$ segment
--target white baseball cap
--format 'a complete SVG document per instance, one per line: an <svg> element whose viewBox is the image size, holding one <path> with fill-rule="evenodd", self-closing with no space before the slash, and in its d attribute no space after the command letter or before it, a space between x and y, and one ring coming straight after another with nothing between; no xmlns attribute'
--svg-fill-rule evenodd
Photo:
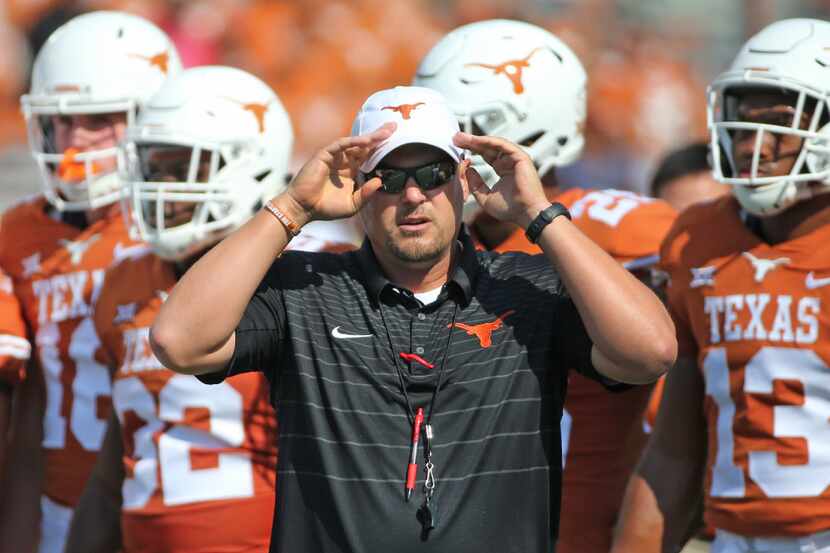
<svg viewBox="0 0 830 553"><path fill-rule="evenodd" d="M364 172L372 171L385 156L400 146L413 143L427 144L446 152L456 163L463 159L463 149L456 147L453 143L453 136L460 130L457 119L442 95L434 90L422 87L406 86L399 86L394 88L379 91L371 95L364 103L356 117L352 127L352 136L357 136L373 132L386 123L395 122L397 126L393 134L376 148L372 155L361 165L360 170Z"/></svg>

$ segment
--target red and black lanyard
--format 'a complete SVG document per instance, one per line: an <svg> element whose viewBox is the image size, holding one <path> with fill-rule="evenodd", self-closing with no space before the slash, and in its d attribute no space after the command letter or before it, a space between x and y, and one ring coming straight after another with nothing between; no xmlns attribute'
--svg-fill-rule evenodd
<svg viewBox="0 0 830 553"><path fill-rule="evenodd" d="M384 313L381 300L380 310L388 342L394 361L399 384L406 403L407 414L412 427L410 458L407 467L407 476L405 488L405 498L408 502L414 483L414 475L417 471L417 447L419 436L424 438L424 467L425 479L423 488L424 494L424 501L418 512L417 516L423 527L424 535L437 526L437 509L434 498L437 482L435 466L432 460L432 447L435 433L432 418L436 410L437 402L443 380L448 353L451 346L454 326L457 314L458 304L454 302L453 314L435 386L429 403L429 407L424 420L423 409L419 408L417 414L413 408L405 384L403 370L398 361L399 357L410 362L415 361L430 369L435 367L418 355L404 352L396 354ZM420 431L423 424L423 432Z"/></svg>

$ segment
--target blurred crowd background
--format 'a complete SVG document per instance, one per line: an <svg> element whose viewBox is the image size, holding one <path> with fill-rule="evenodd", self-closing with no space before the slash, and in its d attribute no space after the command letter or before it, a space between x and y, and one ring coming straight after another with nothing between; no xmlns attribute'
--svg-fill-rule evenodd
<svg viewBox="0 0 830 553"><path fill-rule="evenodd" d="M830 17L830 0L259 0L4 0L0 8L0 209L17 196L38 190L35 168L28 156L25 126L19 108L19 96L27 89L31 62L45 39L58 26L79 12L116 8L141 15L160 25L176 42L185 66L220 64L236 65L261 77L277 91L292 117L296 138L294 169L315 149L348 132L353 117L363 100L377 89L410 82L420 59L445 32L470 21L500 17L522 19L549 29L575 50L589 73L589 95L586 150L581 161L561 172L562 185L643 191L660 156L672 148L706 136L704 85L728 64L743 41L771 21L786 17Z"/></svg>

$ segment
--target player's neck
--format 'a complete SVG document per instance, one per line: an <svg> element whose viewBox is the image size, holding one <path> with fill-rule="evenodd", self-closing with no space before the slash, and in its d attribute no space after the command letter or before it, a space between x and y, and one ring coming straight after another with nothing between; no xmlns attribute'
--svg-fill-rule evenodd
<svg viewBox="0 0 830 553"><path fill-rule="evenodd" d="M120 202L115 202L97 209L86 211L86 217L89 225L91 225L98 221L119 214L121 207Z"/></svg>
<svg viewBox="0 0 830 553"><path fill-rule="evenodd" d="M75 227L82 231L100 220L116 215L120 210L120 204L117 202L94 210L78 211L68 211L58 212L55 208L50 205L46 208L53 212L56 212L60 220L64 223Z"/></svg>
<svg viewBox="0 0 830 553"><path fill-rule="evenodd" d="M823 226L830 224L830 194L823 194L800 202L776 216L760 218L760 227L763 233L763 237L769 244L776 244L799 238L808 234Z"/></svg>

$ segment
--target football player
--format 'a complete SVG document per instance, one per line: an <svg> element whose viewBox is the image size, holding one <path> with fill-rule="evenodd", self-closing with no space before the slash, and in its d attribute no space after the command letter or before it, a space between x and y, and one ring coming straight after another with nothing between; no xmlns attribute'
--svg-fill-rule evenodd
<svg viewBox="0 0 830 553"><path fill-rule="evenodd" d="M258 78L235 68L213 66L190 69L169 80L145 107L125 142L132 218L136 230L151 247L119 263L107 273L95 315L95 325L102 340L105 363L113 374L113 415L102 452L75 514L66 552L178 553L267 551L275 503L276 417L269 401L269 385L261 373L249 373L215 386L205 386L192 377L179 375L163 367L150 350L148 331L169 291L192 263L228 234L235 230L285 186L293 139L290 120L278 96Z"/></svg>
<svg viewBox="0 0 830 553"><path fill-rule="evenodd" d="M575 224L621 263L650 282L661 239L674 221L675 211L664 202L621 191L572 189L563 193L557 188L556 168L574 162L582 152L586 97L586 74L579 60L564 43L547 31L527 23L505 20L490 20L462 26L445 36L423 59L418 69L414 84L436 89L448 99L466 133L502 136L524 147L536 164L550 199L568 205ZM626 481L644 441L642 419L651 387L637 387L614 395L599 384L572 373L561 424L562 456L564 465L562 507L557 552L607 553ZM537 253L541 251L526 239L522 230L473 209L466 210L471 233L484 248L499 251L517 250ZM472 164L489 186L498 179L492 169L477 155Z"/></svg>
<svg viewBox="0 0 830 553"><path fill-rule="evenodd" d="M782 552L830 552L830 367L830 322L826 316L830 296L830 249L830 153L827 130L830 83L826 70L830 23L818 20L794 19L775 22L750 39L741 49L730 68L713 81L707 95L715 178L733 187L730 196L691 207L681 215L662 248L662 262L670 275L668 298L677 329L680 355L669 376L654 432L626 492L624 507L614 552L678 551L693 529L694 511L703 494L706 522L716 529L713 553L769 551Z"/></svg>
<svg viewBox="0 0 830 553"><path fill-rule="evenodd" d="M40 169L43 193L18 203L3 215L0 231L0 264L11 276L35 349L34 375L43 390L45 405L28 400L26 410L39 410L40 427L19 432L40 437L44 464L43 478L14 478L15 490L4 494L7 504L1 517L3 544L12 551L30 551L29 541L39 539L41 552L62 551L73 507L79 498L104 435L110 411L110 375L99 361L100 342L91 319L106 268L136 247L128 235L118 202L123 192L117 169L117 146L142 105L181 64L173 44L161 30L142 18L118 12L95 12L76 17L56 30L48 39L33 64L31 91L21 98L32 153ZM28 510L34 496L42 516Z"/></svg>
<svg viewBox="0 0 830 553"><path fill-rule="evenodd" d="M710 200L729 193L731 187L714 179L708 159L709 145L704 142L696 142L672 151L665 155L659 163L649 186L649 195L665 200L680 213L694 203Z"/></svg>

